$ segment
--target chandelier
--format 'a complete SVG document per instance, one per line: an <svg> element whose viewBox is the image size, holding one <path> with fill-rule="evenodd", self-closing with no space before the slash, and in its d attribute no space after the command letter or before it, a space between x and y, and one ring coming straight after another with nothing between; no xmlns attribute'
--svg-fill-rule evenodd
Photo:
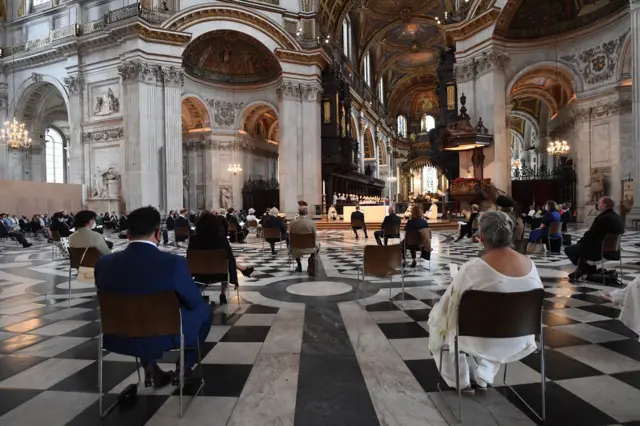
<svg viewBox="0 0 640 426"><path fill-rule="evenodd" d="M386 180L390 183L394 183L397 182L397 178L396 177L392 175L393 176L389 176Z"/></svg>
<svg viewBox="0 0 640 426"><path fill-rule="evenodd" d="M567 142L565 141L556 140L550 144L547 148L547 154L555 156L565 156L570 152L570 148Z"/></svg>
<svg viewBox="0 0 640 426"><path fill-rule="evenodd" d="M232 173L234 176L243 171L240 165L236 163L237 164L230 164L228 168L228 172Z"/></svg>
<svg viewBox="0 0 640 426"><path fill-rule="evenodd" d="M0 129L0 144L5 145L14 150L23 150L31 147L32 141L29 137L28 132L25 128L25 124L17 121L15 117L10 121L5 121L3 129Z"/></svg>

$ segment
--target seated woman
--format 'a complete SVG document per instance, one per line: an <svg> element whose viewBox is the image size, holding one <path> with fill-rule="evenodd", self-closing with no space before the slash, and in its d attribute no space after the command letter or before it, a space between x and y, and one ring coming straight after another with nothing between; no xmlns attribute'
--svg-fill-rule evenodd
<svg viewBox="0 0 640 426"><path fill-rule="evenodd" d="M480 238L485 250L484 256L472 260L463 265L438 303L433 308L429 316L430 349L445 381L451 387L456 387L455 352L443 352L442 365L439 365L441 352L445 345L453 349L457 326L459 302L464 291L475 290L507 293L528 291L543 287L534 263L528 258L511 249L513 222L504 212L490 211L483 214L479 221ZM461 390L468 394L473 394L475 389L486 390L488 384L492 383L501 363L505 363L518 360L536 351L535 335L514 338L491 338L463 337L459 338L460 364L459 378Z"/></svg>
<svg viewBox="0 0 640 426"><path fill-rule="evenodd" d="M286 242L288 248L289 244L289 240L287 232L287 228L283 220L279 215L278 209L274 207L270 210L268 215L263 218L261 222L262 227L266 229L275 228L280 230L280 239ZM271 238L266 241L271 245L271 254L276 254L275 248L275 244L281 240Z"/></svg>
<svg viewBox="0 0 640 426"><path fill-rule="evenodd" d="M423 217L421 209L418 205L413 205L410 214L410 218L407 222L405 226L405 232L420 231L420 230L428 228L428 223ZM416 267L416 253L419 247L415 245L410 245L406 247L410 250L412 260L411 267ZM430 253L423 248L421 255L422 258L427 259L430 257ZM402 240L400 244L404 247L406 241ZM405 258L405 253L403 249L403 262Z"/></svg>
<svg viewBox="0 0 640 426"><path fill-rule="evenodd" d="M72 233L69 228L65 220L64 221L64 217L61 212L56 212L52 218L52 222L50 226L50 231L58 231L62 238L68 238Z"/></svg>
<svg viewBox="0 0 640 426"><path fill-rule="evenodd" d="M557 222L561 222L561 218L560 214L557 210L557 202L550 200L546 202L546 211L542 217L541 225L536 229L534 229L530 232L529 241L534 242L543 239L544 242L547 243L549 235L549 229L552 223ZM561 238L561 233L551 235L551 237L556 238Z"/></svg>
<svg viewBox="0 0 640 426"><path fill-rule="evenodd" d="M236 270L240 270L244 276L249 277L253 272L255 268L237 264L227 238L223 222L225 221L224 217L216 216L205 211L200 217L195 226L195 233L189 240L188 248L196 250L216 250L220 249L225 250L229 264L229 282L237 287L238 285L238 279ZM204 283L223 282L220 297L220 304L227 304L226 293L227 283L223 283L226 279L226 275L220 275L218 276L195 276L195 281Z"/></svg>
<svg viewBox="0 0 640 426"><path fill-rule="evenodd" d="M36 233L44 231L40 222L40 217L38 214L34 214L30 222L30 228L31 232Z"/></svg>
<svg viewBox="0 0 640 426"><path fill-rule="evenodd" d="M617 289L610 292L601 293L600 296L612 302L614 307L621 308L619 319L621 322L635 333L640 335L640 277L638 277L626 287L622 289Z"/></svg>
<svg viewBox="0 0 640 426"><path fill-rule="evenodd" d="M474 203L471 207L471 212L468 221L461 225L460 230L459 237L454 241L456 242L460 241L464 237L470 238L472 237L474 221L478 218L478 214L479 207Z"/></svg>
<svg viewBox="0 0 640 426"><path fill-rule="evenodd" d="M69 247L82 248L94 247L103 255L110 254L114 243L105 240L99 232L94 232L93 230L95 226L97 216L95 212L88 210L84 210L77 213L75 217L76 232L73 233L69 238Z"/></svg>
<svg viewBox="0 0 640 426"><path fill-rule="evenodd" d="M249 222L258 222L258 220L256 216L255 215L255 209L251 208L248 210L248 214L246 217L246 221Z"/></svg>

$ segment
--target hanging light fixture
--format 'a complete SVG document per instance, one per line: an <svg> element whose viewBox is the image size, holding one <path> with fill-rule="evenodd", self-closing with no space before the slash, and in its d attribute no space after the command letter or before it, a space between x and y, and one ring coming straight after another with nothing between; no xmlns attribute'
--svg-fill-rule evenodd
<svg viewBox="0 0 640 426"><path fill-rule="evenodd" d="M28 132L25 128L25 124L17 121L15 117L10 121L5 121L3 129L0 129L0 144L6 145L8 147L13 150L25 150L31 147L32 141L29 137Z"/></svg>
<svg viewBox="0 0 640 426"><path fill-rule="evenodd" d="M4 145L13 150L20 151L29 149L32 145L32 141L25 127L25 124L17 120L14 115L11 121L7 120L4 124L4 128L0 129L0 145ZM15 68L12 69L13 89L13 94L14 114L15 112L16 99L15 92Z"/></svg>
<svg viewBox="0 0 640 426"><path fill-rule="evenodd" d="M387 179L386 179L389 183L393 183L397 182L397 178L395 176L391 175L392 176L387 177Z"/></svg>
<svg viewBox="0 0 640 426"><path fill-rule="evenodd" d="M570 152L570 147L565 139L561 141L557 140L550 144L547 148L547 154L555 156L565 156Z"/></svg>
<svg viewBox="0 0 640 426"><path fill-rule="evenodd" d="M243 171L239 163L233 163L229 165L227 170L235 176L236 176ZM245 132L243 128L241 131L235 132L233 134L233 143L232 156L234 155L236 142L236 134L241 133L246 134L246 130ZM232 85L232 103L231 108L232 112L235 112L235 89Z"/></svg>
<svg viewBox="0 0 640 426"><path fill-rule="evenodd" d="M232 173L235 177L238 173L242 172L242 169L239 164L235 163L237 164L230 164L228 168L228 172Z"/></svg>

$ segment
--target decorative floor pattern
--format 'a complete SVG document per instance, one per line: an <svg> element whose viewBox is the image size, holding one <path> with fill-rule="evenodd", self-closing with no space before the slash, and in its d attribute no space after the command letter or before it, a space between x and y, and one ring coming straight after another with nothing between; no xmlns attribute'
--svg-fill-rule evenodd
<svg viewBox="0 0 640 426"><path fill-rule="evenodd" d="M437 390L437 371L429 350L428 314L451 282L451 272L478 253L480 246L466 241L455 243L452 232L434 232L434 250L430 262L419 260L416 268L405 268L403 294L401 277L373 283L367 297L357 303L356 278L365 244L376 244L373 238L354 241L352 232L322 231L319 275L311 280L304 274L292 274L284 246L275 256L251 235L248 244L234 245L237 262L256 267L252 278L241 277L241 300L214 311L214 324L202 350L205 387L180 420L177 415L178 400L175 386L156 390L139 388L136 405L119 407L102 422L98 416L97 368L99 313L92 288L71 279L71 302L67 301L69 289L68 263L63 259L52 259L52 248L41 241L26 250L10 241L0 243L0 425L146 425L159 426L185 424L202 425L364 426L387 425L412 426L457 424ZM615 319L620 313L597 294L603 287L594 283L568 284L566 277L573 267L563 255L533 256L546 288L544 320L547 387L547 425L611 426L640 424L640 344L637 336ZM533 417L503 384L501 371L493 387L485 394L463 399L463 425L533 425ZM539 354L509 365L508 381L539 411L540 407ZM105 400L108 405L127 385L138 382L134 359L107 352L105 356ZM623 239L622 281L628 283L639 275L640 232L628 232ZM173 370L177 354L166 354L161 367ZM183 256L185 248L159 247ZM124 240L114 240L117 251L127 246ZM216 301L215 290L206 292ZM605 267L619 267L614 261ZM575 230L574 240L583 232Z"/></svg>

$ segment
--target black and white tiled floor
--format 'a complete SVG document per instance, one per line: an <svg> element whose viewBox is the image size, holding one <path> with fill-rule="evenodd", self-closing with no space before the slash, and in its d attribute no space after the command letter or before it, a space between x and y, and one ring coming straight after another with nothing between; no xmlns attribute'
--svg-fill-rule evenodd
<svg viewBox="0 0 640 426"><path fill-rule="evenodd" d="M284 249L275 257L251 235L248 244L233 246L238 262L257 268L251 279L241 277L241 300L215 311L214 324L203 348L204 391L186 411L183 419L178 419L176 388L170 386L157 390L139 388L136 405L119 407L102 422L98 416L97 366L99 315L92 288L72 280L72 300L68 301L68 268L64 259L52 260L51 247L40 242L25 250L11 242L0 243L0 425L156 425L312 426L441 425L456 424L437 390L437 370L428 349L428 315L451 281L451 271L476 255L481 246L468 242L453 243L452 232L436 232L431 262L418 261L418 267L405 270L403 295L400 278L371 284L363 308L356 302L356 268L361 262L364 245L376 243L374 239L354 241L349 232L329 231L319 233L322 244L319 274L313 281L304 274L291 274ZM566 278L572 267L563 255L534 256L547 292L544 317L547 388L547 425L606 426L640 424L640 344L636 335L615 319L620 312L597 295L602 286L592 283L569 284ZM503 385L501 372L487 394L463 398L463 425L535 425L528 411ZM538 354L510 364L508 380L536 409L540 408L540 379ZM134 359L108 352L105 356L105 401L110 404L128 384L137 382ZM623 239L623 281L627 283L639 275L640 232L628 232ZM173 370L176 354L167 354L161 367ZM168 246L160 248L183 256L185 250ZM116 250L125 247L126 241L116 241Z"/></svg>

